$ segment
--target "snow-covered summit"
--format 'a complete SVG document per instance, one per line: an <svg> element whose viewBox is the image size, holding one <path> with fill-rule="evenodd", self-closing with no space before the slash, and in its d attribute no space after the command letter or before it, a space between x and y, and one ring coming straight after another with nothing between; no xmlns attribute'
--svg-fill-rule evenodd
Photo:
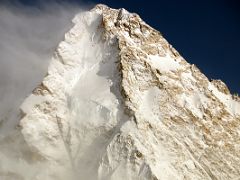
<svg viewBox="0 0 240 180"><path fill-rule="evenodd" d="M27 147L22 154L15 155L19 160L13 165L0 165L0 178L4 173L7 178L11 176L29 180L33 179L58 180L64 179L109 180L133 180L212 179L239 179L240 172L240 97L232 96L224 83L219 80L210 81L197 67L186 62L181 56L163 37L161 33L146 24L137 14L131 13L124 9L112 9L104 5L97 5L93 10L83 13L77 14L73 20L73 28L65 34L65 39L59 45L53 56L46 76L41 83L23 103L21 107L22 115L20 122L21 136ZM22 174L19 167L29 168L29 173ZM7 158L11 161L16 157L5 157L4 152L0 151L0 157Z"/></svg>

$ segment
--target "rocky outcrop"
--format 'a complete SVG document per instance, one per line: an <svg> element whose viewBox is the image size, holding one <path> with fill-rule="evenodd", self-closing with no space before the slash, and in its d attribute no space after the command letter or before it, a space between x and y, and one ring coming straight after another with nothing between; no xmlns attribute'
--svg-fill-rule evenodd
<svg viewBox="0 0 240 180"><path fill-rule="evenodd" d="M26 160L25 154L21 155L21 159L28 165L42 167L36 172L30 176L20 175L26 179L42 179L51 180L58 179L119 180L128 179L155 180L178 179L238 179L240 175L240 102L233 98L225 84L220 81L210 81L197 67L186 62L181 55L163 38L162 34L148 25L136 14L130 13L124 9L112 9L104 5L98 5L91 11L79 14L73 20L74 26L65 36L65 40L60 43L53 57L47 74L43 81L23 103L21 109L24 115L20 121L22 139L27 144L28 150L32 154L30 160ZM15 170L3 169L10 173Z"/></svg>

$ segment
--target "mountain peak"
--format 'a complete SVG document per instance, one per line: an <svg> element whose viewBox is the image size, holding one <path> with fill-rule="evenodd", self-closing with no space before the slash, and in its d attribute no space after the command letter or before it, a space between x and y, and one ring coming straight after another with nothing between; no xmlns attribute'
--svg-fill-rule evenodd
<svg viewBox="0 0 240 180"><path fill-rule="evenodd" d="M32 155L29 161L25 155L20 156L21 162L11 169L0 169L0 171L8 171L22 178L27 177L16 170L22 163L31 164L31 168L39 166L46 167L39 172L34 171L34 179L69 179L108 180L139 179L143 180L180 179L235 179L239 178L240 154L239 147L240 103L230 93L226 85L219 80L209 81L207 77L194 65L189 64L164 38L161 33L148 25L136 13L130 13L124 9L112 9L104 5L100 4L90 11L77 14L73 20L73 28L65 34L65 39L60 43L53 56L46 76L42 82L22 104L21 109L24 115L20 120L21 136L27 145L28 150Z"/></svg>

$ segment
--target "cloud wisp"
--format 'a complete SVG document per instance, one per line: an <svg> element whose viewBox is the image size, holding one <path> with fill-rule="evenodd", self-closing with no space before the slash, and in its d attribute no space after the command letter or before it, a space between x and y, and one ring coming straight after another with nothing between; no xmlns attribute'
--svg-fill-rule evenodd
<svg viewBox="0 0 240 180"><path fill-rule="evenodd" d="M15 2L16 3L0 3L0 131L0 135L11 130L10 129L18 123L15 121L18 107L21 103L39 82L40 83L46 73L48 64L55 49L58 44L64 37L64 33L70 29L72 24L71 21L75 14L85 8L75 5L59 3L44 3L38 6L33 7L25 6ZM2 122L8 117L8 122L6 123Z"/></svg>
<svg viewBox="0 0 240 180"><path fill-rule="evenodd" d="M42 80L47 72L48 65L57 46L64 39L64 35L73 25L72 20L77 13L82 12L90 6L88 5L81 5L51 2L39 4L36 6L24 6L16 1L13 3L0 3L0 160L0 178L9 179L9 178L20 179L36 179L35 175L40 173L44 177L44 173L48 174L48 170L45 165L41 160L35 160L35 155L32 155L27 144L18 129L16 128L19 123L20 117L18 117L20 114L19 108L23 101ZM28 163L34 161L35 164ZM69 171L69 176L73 174Z"/></svg>

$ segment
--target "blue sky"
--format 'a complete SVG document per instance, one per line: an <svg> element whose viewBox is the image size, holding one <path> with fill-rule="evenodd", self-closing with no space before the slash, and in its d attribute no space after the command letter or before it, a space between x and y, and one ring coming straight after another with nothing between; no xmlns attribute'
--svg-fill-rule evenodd
<svg viewBox="0 0 240 180"><path fill-rule="evenodd" d="M148 0L142 1L118 0L94 0L90 1L86 0L67 0L64 2L77 3L102 3L114 8L118 8L123 7L131 12L136 12L149 24L161 32L164 36L180 53L188 62L195 64L200 68L202 72L206 74L209 79L221 79L226 83L232 92L236 92L240 94L240 59L239 55L240 51L240 4L239 0L203 0L199 1L187 0ZM37 1L31 0L20 0L25 4L36 7Z"/></svg>

